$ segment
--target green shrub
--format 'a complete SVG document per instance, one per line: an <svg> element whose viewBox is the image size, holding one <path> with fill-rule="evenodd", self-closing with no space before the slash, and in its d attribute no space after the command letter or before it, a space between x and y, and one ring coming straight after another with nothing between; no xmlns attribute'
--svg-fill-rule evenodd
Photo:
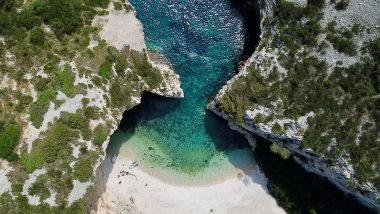
<svg viewBox="0 0 380 214"><path fill-rule="evenodd" d="M263 123L265 120L265 116L262 114L258 113L255 117L256 118L254 118L256 123Z"/></svg>
<svg viewBox="0 0 380 214"><path fill-rule="evenodd" d="M131 58L132 58L133 64L133 72L135 72L144 79L149 86L153 89L158 88L163 80L163 78L161 72L157 69L152 67L152 65L150 64L146 55L141 56L141 55L134 53Z"/></svg>
<svg viewBox="0 0 380 214"><path fill-rule="evenodd" d="M93 76L91 80L94 85L98 87L101 87L103 83L102 78L98 76Z"/></svg>
<svg viewBox="0 0 380 214"><path fill-rule="evenodd" d="M331 42L335 50L336 49L338 52L343 53L344 53L350 56L354 56L357 54L356 45L351 39L343 38L332 34L328 34L326 38L329 42Z"/></svg>
<svg viewBox="0 0 380 214"><path fill-rule="evenodd" d="M125 3L124 6L126 10L126 12L128 12L133 11L133 7L129 4Z"/></svg>
<svg viewBox="0 0 380 214"><path fill-rule="evenodd" d="M36 26L40 25L42 22L40 18L41 17L36 16L33 11L32 9L27 8L16 14L15 15L15 23L17 27L24 27L29 30Z"/></svg>
<svg viewBox="0 0 380 214"><path fill-rule="evenodd" d="M113 2L114 8L116 10L122 10L123 8L122 3L118 1L117 2Z"/></svg>
<svg viewBox="0 0 380 214"><path fill-rule="evenodd" d="M42 46L44 44L45 40L45 34L43 30L44 29L38 28L33 29L30 33L30 35L29 39L30 43L38 46Z"/></svg>
<svg viewBox="0 0 380 214"><path fill-rule="evenodd" d="M46 1L38 0L33 3L33 10L42 17L45 23L50 25L57 37L62 38L66 34L71 34L75 32L83 26L83 20L81 15L83 8L80 4L80 1L53 0Z"/></svg>
<svg viewBox="0 0 380 214"><path fill-rule="evenodd" d="M97 126L94 130L94 134L93 143L96 145L101 146L106 139L107 139L107 134L108 134L104 127L101 125Z"/></svg>
<svg viewBox="0 0 380 214"><path fill-rule="evenodd" d="M71 157L72 149L69 143L71 143L79 138L79 131L70 128L60 121L55 122L48 130L45 137L33 143L33 151L35 148L35 151L42 155L42 158L45 163L61 162L65 160L69 157Z"/></svg>
<svg viewBox="0 0 380 214"><path fill-rule="evenodd" d="M0 9L4 9L4 10L8 11L14 8L15 5L16 7L16 1L12 0L3 0L1 1L0 2Z"/></svg>
<svg viewBox="0 0 380 214"><path fill-rule="evenodd" d="M119 75L123 75L125 70L128 66L128 63L126 58L124 57L118 57L118 60L117 58L115 66L115 70Z"/></svg>
<svg viewBox="0 0 380 214"><path fill-rule="evenodd" d="M24 168L27 173L30 173L37 169L42 167L43 165L43 161L42 156L40 153L36 152L32 152L31 154L25 153L21 154L20 162L21 164Z"/></svg>
<svg viewBox="0 0 380 214"><path fill-rule="evenodd" d="M345 30L340 34L343 36L348 39L352 39L354 36L354 34L351 29L347 29Z"/></svg>
<svg viewBox="0 0 380 214"><path fill-rule="evenodd" d="M7 124L0 133L0 157L8 160L11 161L16 160L17 156L14 152L15 147L18 145L21 135L21 129L19 125L15 124Z"/></svg>
<svg viewBox="0 0 380 214"><path fill-rule="evenodd" d="M53 85L51 78L50 80L50 78L43 78L39 76L38 76L34 78L33 79L33 84L36 90L42 92L40 91L44 91L54 86Z"/></svg>
<svg viewBox="0 0 380 214"><path fill-rule="evenodd" d="M336 27L337 23L334 19L333 21L329 22L327 26L327 30L331 32L331 33L335 33L336 31Z"/></svg>
<svg viewBox="0 0 380 214"><path fill-rule="evenodd" d="M88 118L94 120L100 119L99 118L99 108L94 106L88 106L90 107L86 107L84 110L84 115Z"/></svg>
<svg viewBox="0 0 380 214"><path fill-rule="evenodd" d="M83 98L82 98L81 102L84 107L86 107L90 102L89 98L85 97Z"/></svg>
<svg viewBox="0 0 380 214"><path fill-rule="evenodd" d="M378 38L376 39L370 43L370 52L375 59L379 60L380 58L380 38Z"/></svg>
<svg viewBox="0 0 380 214"><path fill-rule="evenodd" d="M29 112L30 116L30 119L35 127L38 128L42 125L44 115L48 110L50 101L53 101L56 97L57 93L53 90L49 89L40 93L40 94L37 101L31 104Z"/></svg>
<svg viewBox="0 0 380 214"><path fill-rule="evenodd" d="M23 184L19 183L12 183L11 189L12 187L12 193L16 194L17 196L17 194L22 192L23 190Z"/></svg>
<svg viewBox="0 0 380 214"><path fill-rule="evenodd" d="M270 149L272 152L277 154L281 156L281 158L286 159L288 159L289 158L291 154L289 150L285 148L281 147L279 147L276 143L272 143L270 147Z"/></svg>
<svg viewBox="0 0 380 214"><path fill-rule="evenodd" d="M57 79L59 84L59 88L68 96L73 96L75 93L75 89L74 85L75 79L75 75L71 70L71 66L69 65L65 65L64 69L58 72L57 75Z"/></svg>
<svg viewBox="0 0 380 214"><path fill-rule="evenodd" d="M104 63L100 66L99 73L98 72L99 76L100 76L104 78L109 79L112 77L112 64L110 62L106 62Z"/></svg>
<svg viewBox="0 0 380 214"><path fill-rule="evenodd" d="M130 98L132 94L132 90L130 86L128 85L124 85L122 82L118 81L113 81L111 84L110 90L111 96L111 102L113 106L118 107L122 107L124 108L130 105L131 103Z"/></svg>
<svg viewBox="0 0 380 214"><path fill-rule="evenodd" d="M39 176L38 176L36 181L32 184L28 190L28 193L33 196L40 196L40 200L44 200L50 197L50 192L48 188L46 186L47 178L46 180L46 175L41 175Z"/></svg>
<svg viewBox="0 0 380 214"><path fill-rule="evenodd" d="M271 132L277 134L282 134L284 133L283 129L281 125L277 123L275 123L272 127L272 128Z"/></svg>
<svg viewBox="0 0 380 214"><path fill-rule="evenodd" d="M85 182L90 180L93 176L93 167L97 157L96 153L95 153L91 152L93 153L88 153L83 156L75 163L74 168L73 174L74 178L79 180L81 182Z"/></svg>
<svg viewBox="0 0 380 214"><path fill-rule="evenodd" d="M26 106L28 106L31 102L32 104L33 98L31 96L23 95L21 95L18 100L19 100L19 102L16 107L15 110L20 113L21 112L23 112Z"/></svg>
<svg viewBox="0 0 380 214"><path fill-rule="evenodd" d="M80 130L84 139L87 140L90 138L91 132L90 134L89 122L89 118L86 117L81 110L79 110L75 113L71 113L63 112L62 111L60 120L58 121L62 122L68 127L72 129Z"/></svg>

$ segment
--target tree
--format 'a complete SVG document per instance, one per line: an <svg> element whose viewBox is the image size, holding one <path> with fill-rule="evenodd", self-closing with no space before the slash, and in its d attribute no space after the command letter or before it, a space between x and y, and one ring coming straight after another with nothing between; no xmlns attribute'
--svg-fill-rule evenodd
<svg viewBox="0 0 380 214"><path fill-rule="evenodd" d="M45 39L45 35L44 31L40 28L36 28L34 29L30 32L30 36L29 39L30 43L38 46L42 46L44 43Z"/></svg>
<svg viewBox="0 0 380 214"><path fill-rule="evenodd" d="M20 13L16 14L14 14L15 23L17 27L24 27L29 30L36 26L40 25L42 22L40 18L41 17L36 16L31 9L28 8L23 10Z"/></svg>

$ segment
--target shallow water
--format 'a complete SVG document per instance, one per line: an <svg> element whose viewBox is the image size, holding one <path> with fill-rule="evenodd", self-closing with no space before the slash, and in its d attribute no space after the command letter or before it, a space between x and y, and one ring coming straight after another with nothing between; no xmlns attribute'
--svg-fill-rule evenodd
<svg viewBox="0 0 380 214"><path fill-rule="evenodd" d="M129 124L129 128L125 128L128 143L135 145L136 152L143 156L144 163L156 167L168 168L191 175L196 175L208 168L219 170L224 160L230 158L232 162L237 151L248 158L252 158L252 154L246 152L249 148L245 138L239 134L229 129L226 122L207 111L205 106L223 84L229 79L236 69L236 64L242 53L244 42L244 30L242 17L239 11L231 6L229 0L189 1L179 0L130 0L137 12L138 17L144 25L145 39L149 49L163 53L173 65L174 69L181 77L181 82L185 95L184 99L170 99L154 96L144 99L143 104L135 109L126 113L122 124ZM124 142L116 139L124 136L113 136L113 141Z"/></svg>

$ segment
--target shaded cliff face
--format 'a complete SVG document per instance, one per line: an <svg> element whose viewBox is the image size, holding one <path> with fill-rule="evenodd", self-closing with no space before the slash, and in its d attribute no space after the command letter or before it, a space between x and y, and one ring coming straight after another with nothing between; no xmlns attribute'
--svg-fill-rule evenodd
<svg viewBox="0 0 380 214"><path fill-rule="evenodd" d="M240 10L244 18L245 34L245 38L243 54L241 56L241 60L244 60L249 58L255 50L258 44L259 44L261 31L260 30L260 18L259 1L257 0L230 0L232 5Z"/></svg>
<svg viewBox="0 0 380 214"><path fill-rule="evenodd" d="M376 211L365 206L355 199L351 194L347 194L343 192L326 179L306 171L296 162L291 158L284 160L278 155L273 153L270 148L270 143L265 139L255 136L257 145L254 151L254 156L263 172L268 179L268 188L271 194L275 197L278 204L290 213L311 213L314 211L317 213L332 213L330 214L343 213L347 214L350 213L376 213Z"/></svg>

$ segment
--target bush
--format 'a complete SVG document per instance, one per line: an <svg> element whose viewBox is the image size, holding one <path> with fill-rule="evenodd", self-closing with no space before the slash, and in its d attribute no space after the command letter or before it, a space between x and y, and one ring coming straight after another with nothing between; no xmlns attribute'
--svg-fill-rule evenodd
<svg viewBox="0 0 380 214"><path fill-rule="evenodd" d="M22 94L18 100L19 102L16 107L15 110L20 113L21 112L23 112L26 106L28 106L31 102L32 104L33 98L31 96L23 95Z"/></svg>
<svg viewBox="0 0 380 214"><path fill-rule="evenodd" d="M42 22L40 18L41 17L36 16L32 10L28 8L23 10L20 13L16 14L15 15L15 23L17 27L24 27L29 30L36 26L40 25Z"/></svg>
<svg viewBox="0 0 380 214"><path fill-rule="evenodd" d="M123 75L125 70L128 66L128 64L127 59L123 57L119 57L116 61L115 67L115 71L120 75Z"/></svg>
<svg viewBox="0 0 380 214"><path fill-rule="evenodd" d="M63 122L66 126L72 129L80 130L82 134L82 137L86 140L88 140L91 136L89 125L89 118L85 117L86 116L82 113L84 112L80 110L75 113L76 114L64 112L61 113L61 119L60 117L59 121Z"/></svg>
<svg viewBox="0 0 380 214"><path fill-rule="evenodd" d="M100 76L104 78L109 79L112 77L112 64L110 62L106 62L104 63L100 66L99 73L98 72L99 76Z"/></svg>
<svg viewBox="0 0 380 214"><path fill-rule="evenodd" d="M46 186L47 178L46 180L46 175L41 175L39 176L38 176L36 181L32 184L28 190L28 193L33 196L40 196L40 200L44 200L50 197L50 192L48 188Z"/></svg>
<svg viewBox="0 0 380 214"><path fill-rule="evenodd" d="M273 132L271 133L279 134L283 134L284 133L283 129L281 125L277 123L276 122L273 126L271 131Z"/></svg>
<svg viewBox="0 0 380 214"><path fill-rule="evenodd" d="M42 124L45 113L48 111L50 101L53 101L56 97L57 93L53 90L50 89L43 91L39 96L37 101L31 104L29 112L30 116L30 120L31 120L33 125L37 128L39 128Z"/></svg>
<svg viewBox="0 0 380 214"><path fill-rule="evenodd" d="M343 53L344 53L350 56L354 56L357 54L356 45L351 39L341 38L343 37L336 36L330 33L330 34L327 35L326 39L330 42L331 42L335 50L336 49L338 52Z"/></svg>
<svg viewBox="0 0 380 214"><path fill-rule="evenodd" d="M254 118L256 123L263 123L265 120L265 116L262 114L258 113L255 117L256 118Z"/></svg>
<svg viewBox="0 0 380 214"><path fill-rule="evenodd" d="M90 107L86 107L84 110L84 115L88 118L94 120L100 119L99 118L99 108L94 106L88 106Z"/></svg>
<svg viewBox="0 0 380 214"><path fill-rule="evenodd" d="M43 161L42 156L40 153L36 152L32 152L31 154L25 153L21 154L21 156L20 160L21 164L24 168L27 173L30 173L37 169L42 167L43 165Z"/></svg>
<svg viewBox="0 0 380 214"><path fill-rule="evenodd" d="M75 163L74 168L73 174L74 178L79 180L80 182L84 182L88 181L92 178L93 174L93 168L97 155L96 157L96 153L88 153L83 156Z"/></svg>
<svg viewBox="0 0 380 214"><path fill-rule="evenodd" d="M45 40L45 35L44 31L40 28L36 28L34 29L30 32L30 36L29 39L30 43L38 46L42 46L44 44Z"/></svg>
<svg viewBox="0 0 380 214"><path fill-rule="evenodd" d="M12 183L11 189L12 187L12 193L15 194L21 193L23 190L23 185L19 183Z"/></svg>
<svg viewBox="0 0 380 214"><path fill-rule="evenodd" d="M281 156L281 158L286 159L288 159L289 158L291 154L290 151L285 148L279 147L276 143L272 143L271 147L270 145L270 150L274 153L275 153Z"/></svg>
<svg viewBox="0 0 380 214"><path fill-rule="evenodd" d="M2 9L2 8L6 10L7 11L12 10L10 9L14 8L15 5L16 7L16 1L12 0L1 0L0 3L0 9Z"/></svg>
<svg viewBox="0 0 380 214"><path fill-rule="evenodd" d="M130 105L131 103L130 98L132 94L132 90L129 85L125 85L121 82L119 81L115 81L111 83L110 91L111 95L111 102L114 107L122 107L124 108Z"/></svg>
<svg viewBox="0 0 380 214"><path fill-rule="evenodd" d="M122 3L118 1L117 2L113 2L114 8L116 10L122 10L123 8Z"/></svg>
<svg viewBox="0 0 380 214"><path fill-rule="evenodd" d="M15 147L18 145L21 135L21 128L16 124L9 124L4 127L0 134L0 158L3 158L9 160L7 161L12 161L16 159L17 155L14 152Z"/></svg>
<svg viewBox="0 0 380 214"><path fill-rule="evenodd" d="M79 138L79 132L68 127L58 120L47 132L45 138L42 139L33 144L33 150L35 149L38 153L42 155L42 158L45 163L53 163L57 161L61 162L71 156L72 152L72 148L69 144Z"/></svg>
<svg viewBox="0 0 380 214"><path fill-rule="evenodd" d="M370 43L370 52L371 54L374 58L379 60L380 58L380 38L378 38L376 39Z"/></svg>
<svg viewBox="0 0 380 214"><path fill-rule="evenodd" d="M42 0L38 0L33 3L33 9L36 14L40 15L43 19L45 23L51 25L52 28L57 37L61 38L64 34L71 34L75 32L83 26L83 21L81 15L83 8L80 4L80 1L55 0L44 1Z"/></svg>
<svg viewBox="0 0 380 214"><path fill-rule="evenodd" d="M61 90L68 96L73 96L75 92L74 81L75 83L75 75L71 70L71 69L70 65L65 65L64 69L59 72L57 72L57 79Z"/></svg>
<svg viewBox="0 0 380 214"><path fill-rule="evenodd" d="M101 146L103 143L107 138L107 132L103 126L101 125L100 125L96 127L94 131L95 135L94 133L93 143L96 145Z"/></svg>
<svg viewBox="0 0 380 214"><path fill-rule="evenodd" d="M43 78L40 76L38 76L33 79L33 84L36 90L40 92L43 91L44 91L52 87L52 80L49 78Z"/></svg>

